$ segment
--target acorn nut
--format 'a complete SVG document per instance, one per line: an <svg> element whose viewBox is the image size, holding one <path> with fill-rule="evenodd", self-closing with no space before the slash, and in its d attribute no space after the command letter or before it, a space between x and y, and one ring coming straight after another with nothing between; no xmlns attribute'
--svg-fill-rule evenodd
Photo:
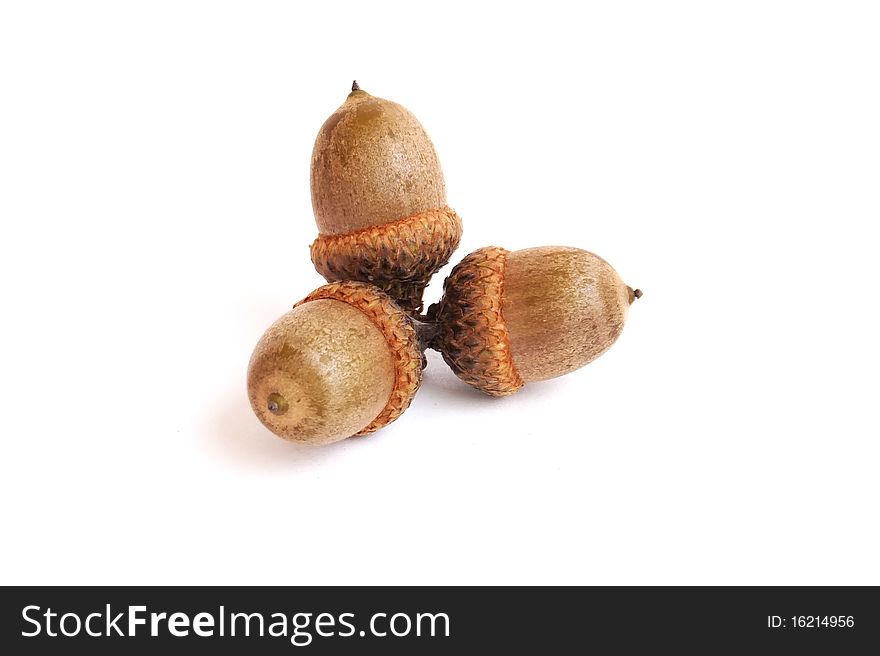
<svg viewBox="0 0 880 656"><path fill-rule="evenodd" d="M423 356L413 321L387 295L370 285L354 282L328 284L314 291L274 323L259 340L250 361L247 377L249 399L254 412L267 428L284 439L307 444L325 444L375 431L398 418L408 407L421 382Z"/></svg>
<svg viewBox="0 0 880 656"><path fill-rule="evenodd" d="M347 99L325 122L317 135L311 159L311 197L319 235L311 246L311 257L316 269L328 282L350 280L372 283L393 297L402 308L414 315L421 313L423 292L431 276L446 264L461 240L462 220L447 205L444 177L432 142L415 116L399 104L365 93L355 82Z"/></svg>
<svg viewBox="0 0 880 656"><path fill-rule="evenodd" d="M510 252L500 247L487 247L471 253L455 266L444 284L444 297L429 313L438 323L438 332L432 343L459 377L469 384L493 396L505 396L515 392L527 383L561 376L587 364L606 351L621 334L630 304L643 293L627 286L612 267L599 256L577 248L548 246Z"/></svg>

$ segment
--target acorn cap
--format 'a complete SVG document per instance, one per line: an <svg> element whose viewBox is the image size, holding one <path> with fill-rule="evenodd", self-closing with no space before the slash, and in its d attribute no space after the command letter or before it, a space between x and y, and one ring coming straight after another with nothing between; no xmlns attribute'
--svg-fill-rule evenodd
<svg viewBox="0 0 880 656"><path fill-rule="evenodd" d="M314 291L273 324L256 345L248 370L248 394L254 413L273 433L288 440L310 444L323 444L373 432L393 421L408 407L421 382L422 355L415 329L410 319L389 297L369 285L358 283L334 283Z"/></svg>
<svg viewBox="0 0 880 656"><path fill-rule="evenodd" d="M344 104L324 123L316 139L311 159L311 189L313 209L320 235L310 248L315 268L329 281L356 280L371 282L387 292L411 312L420 312L422 292L431 276L445 264L460 242L462 226L459 216L446 205L445 183L435 149L423 127L410 112L398 104L366 93L355 85Z"/></svg>
<svg viewBox="0 0 880 656"><path fill-rule="evenodd" d="M469 384L494 396L511 395L526 383L561 376L589 363L612 345L622 330L629 306L642 293L625 285L613 268L602 258L581 249L551 246L510 252L500 247L487 247L470 254L455 267L444 284L444 297L431 313L439 324L439 331L432 343L459 377Z"/></svg>
<svg viewBox="0 0 880 656"><path fill-rule="evenodd" d="M444 282L444 294L439 304L431 308L428 315L439 323L439 331L431 346L440 351L444 359L457 375L468 384L494 396L504 396L516 392L524 383L513 362L508 331L503 316L503 291L505 264L508 251L499 247L486 247L467 255L451 272Z"/></svg>

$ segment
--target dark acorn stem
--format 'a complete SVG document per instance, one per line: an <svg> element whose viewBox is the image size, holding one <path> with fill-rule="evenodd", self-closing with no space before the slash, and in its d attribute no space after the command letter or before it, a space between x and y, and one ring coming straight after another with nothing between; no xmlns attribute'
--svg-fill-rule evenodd
<svg viewBox="0 0 880 656"><path fill-rule="evenodd" d="M635 299L639 299L643 296L643 292L639 289L634 289L633 291L633 295Z"/></svg>
<svg viewBox="0 0 880 656"><path fill-rule="evenodd" d="M352 83L351 90L352 92L359 91L360 87L357 81L355 79Z"/></svg>
<svg viewBox="0 0 880 656"><path fill-rule="evenodd" d="M441 326L438 322L430 321L426 316L412 317L413 324L416 330L418 337L420 349L423 351L431 347L431 344L438 334Z"/></svg>
<svg viewBox="0 0 880 656"><path fill-rule="evenodd" d="M384 281L374 280L370 282L375 285L390 296L406 313L412 317L420 317L423 309L423 296L424 290L427 285L427 281Z"/></svg>

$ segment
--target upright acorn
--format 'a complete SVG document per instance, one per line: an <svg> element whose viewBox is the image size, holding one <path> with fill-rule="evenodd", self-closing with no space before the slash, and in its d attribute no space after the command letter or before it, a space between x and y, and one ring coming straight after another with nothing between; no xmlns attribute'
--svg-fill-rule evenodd
<svg viewBox="0 0 880 656"><path fill-rule="evenodd" d="M423 356L413 320L381 291L367 284L350 282L325 285L310 294L271 326L258 342L250 361L247 377L249 399L254 412L267 428L284 439L307 444L324 444L375 431L398 418L408 407L421 382Z"/></svg>
<svg viewBox="0 0 880 656"><path fill-rule="evenodd" d="M471 253L454 268L444 284L444 297L429 313L438 323L438 332L432 343L459 377L469 384L493 396L505 396L515 392L527 383L561 376L588 363L606 351L621 333L629 307L642 293L627 286L607 262L594 254L575 248L550 246L511 252L499 247L487 247Z"/></svg>
<svg viewBox="0 0 880 656"><path fill-rule="evenodd" d="M431 276L446 264L460 241L462 230L461 219L447 204L444 177L432 142L415 116L399 104L365 93L355 82L347 99L325 122L317 135L311 159L311 197L319 235L311 246L311 257L316 269L328 282L350 280L372 283L387 293L411 314L421 313L423 291Z"/></svg>

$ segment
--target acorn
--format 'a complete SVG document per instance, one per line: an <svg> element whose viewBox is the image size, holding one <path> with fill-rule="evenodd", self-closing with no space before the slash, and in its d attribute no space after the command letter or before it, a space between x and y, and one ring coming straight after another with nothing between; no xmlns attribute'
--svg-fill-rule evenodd
<svg viewBox="0 0 880 656"><path fill-rule="evenodd" d="M407 311L415 315L421 312L423 291L432 275L448 262L459 243L462 231L461 219L447 204L444 177L432 142L415 116L399 104L367 94L354 82L346 100L324 123L317 136L311 157L311 197L319 235L311 246L311 258L316 269L328 282L350 280L372 283L390 295Z"/></svg>
<svg viewBox="0 0 880 656"><path fill-rule="evenodd" d="M270 431L287 440L308 444L328 444L351 436L369 434L394 421L407 409L421 382L423 354L414 322L391 298L371 285L355 282L328 284L314 291L274 323L259 340L250 361L247 377L249 399L255 414Z"/></svg>
<svg viewBox="0 0 880 656"><path fill-rule="evenodd" d="M524 384L564 375L589 363L607 350L620 335L630 306L643 293L626 285L612 267L601 257L577 248L549 246L511 252L495 246L480 249L466 256L452 271L444 283L444 296L428 313L439 324L432 344L458 376L467 383L493 396L506 396L519 390Z"/></svg>

